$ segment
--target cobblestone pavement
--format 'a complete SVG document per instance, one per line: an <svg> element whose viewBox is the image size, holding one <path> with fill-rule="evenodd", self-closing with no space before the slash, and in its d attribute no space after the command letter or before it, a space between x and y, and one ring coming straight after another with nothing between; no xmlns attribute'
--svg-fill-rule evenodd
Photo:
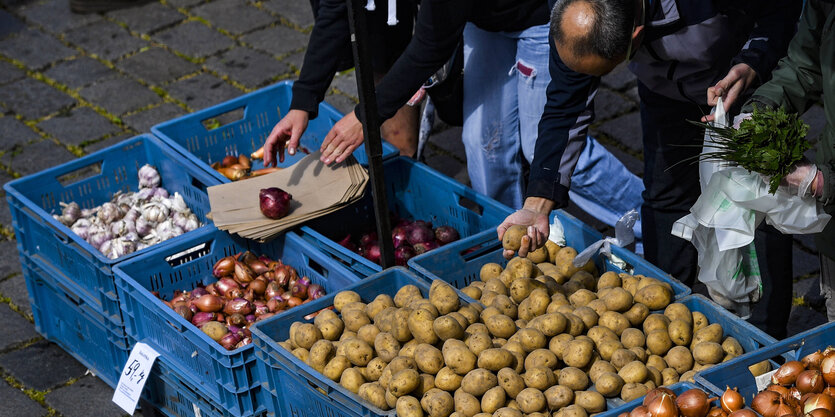
<svg viewBox="0 0 835 417"><path fill-rule="evenodd" d="M297 76L314 18L305 0L163 0L104 14L78 15L70 13L67 0L0 0L0 184L76 158L149 130L152 125L235 97L272 83ZM0 275L0 373L0 416L118 416L123 414L110 400L113 390L86 371L84 367L57 346L44 340L35 330L12 231L11 219L4 194L0 202ZM642 170L637 94L634 77L622 68L605 78L597 101L598 121L593 127L593 134L639 176ZM817 283L819 269L813 241L807 237L797 237L794 246L795 307L791 319L791 334L824 322L822 299ZM426 163L461 182L468 183L460 129L437 126L429 144ZM349 111L356 101L356 81L350 72L337 77L326 100L342 111ZM825 121L821 107L814 107L805 117L812 125L813 136L819 134ZM611 231L582 212L568 210L603 231Z"/></svg>

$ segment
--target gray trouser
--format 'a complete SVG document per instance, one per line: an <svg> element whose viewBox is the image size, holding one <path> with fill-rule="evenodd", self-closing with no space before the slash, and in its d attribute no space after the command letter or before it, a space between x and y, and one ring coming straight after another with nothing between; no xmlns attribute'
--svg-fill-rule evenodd
<svg viewBox="0 0 835 417"><path fill-rule="evenodd" d="M827 256L820 254L819 257L820 258L821 270L820 284L821 292L825 298L825 302L827 313L827 317L828 321L835 321L835 290L832 288L835 288L835 261Z"/></svg>

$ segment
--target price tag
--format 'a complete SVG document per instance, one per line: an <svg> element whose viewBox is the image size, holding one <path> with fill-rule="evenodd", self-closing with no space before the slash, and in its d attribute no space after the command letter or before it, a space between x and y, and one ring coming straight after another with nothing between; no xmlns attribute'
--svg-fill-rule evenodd
<svg viewBox="0 0 835 417"><path fill-rule="evenodd" d="M155 360L159 355L156 351L146 344L138 342L132 350L121 375L114 393L112 400L115 403L129 414L133 414L140 398L142 391L150 373Z"/></svg>
<svg viewBox="0 0 835 417"><path fill-rule="evenodd" d="M759 376L755 377L755 380L757 388L757 392L762 391L770 385L772 375L778 370L774 370L766 373Z"/></svg>

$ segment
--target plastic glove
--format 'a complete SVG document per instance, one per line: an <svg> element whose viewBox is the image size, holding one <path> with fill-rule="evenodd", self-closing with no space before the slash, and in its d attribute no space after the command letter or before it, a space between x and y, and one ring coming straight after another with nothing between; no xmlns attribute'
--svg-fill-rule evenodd
<svg viewBox="0 0 835 417"><path fill-rule="evenodd" d="M812 185L818 175L818 167L805 159L796 165L794 170L785 177L781 183L781 187L785 187L790 194L804 197L812 195Z"/></svg>
<svg viewBox="0 0 835 417"><path fill-rule="evenodd" d="M740 127L742 121L752 118L752 113L741 113L735 117L733 121L732 127L738 130Z"/></svg>

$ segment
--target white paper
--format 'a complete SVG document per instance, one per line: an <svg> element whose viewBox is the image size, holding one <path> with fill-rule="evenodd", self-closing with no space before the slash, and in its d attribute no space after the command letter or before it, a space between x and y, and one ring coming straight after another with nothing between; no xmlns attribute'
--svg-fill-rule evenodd
<svg viewBox="0 0 835 417"><path fill-rule="evenodd" d="M771 383L771 376L778 370L774 370L766 373L756 377L755 378L757 388L757 392L761 391L768 387Z"/></svg>
<svg viewBox="0 0 835 417"><path fill-rule="evenodd" d="M115 403L129 414L133 414L140 398L144 386L148 379L155 360L160 355L153 349L144 343L138 342L132 350L121 375L114 393L112 400Z"/></svg>

